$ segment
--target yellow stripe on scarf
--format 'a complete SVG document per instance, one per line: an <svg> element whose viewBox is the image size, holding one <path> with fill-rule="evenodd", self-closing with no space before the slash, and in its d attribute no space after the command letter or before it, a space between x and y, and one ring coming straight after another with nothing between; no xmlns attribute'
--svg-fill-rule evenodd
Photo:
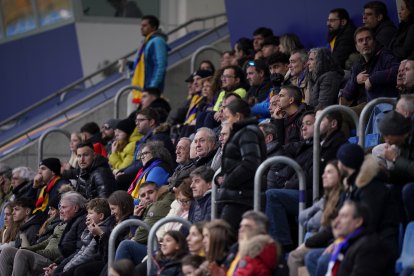
<svg viewBox="0 0 414 276"><path fill-rule="evenodd" d="M138 58L139 58L139 61L135 69L131 84L139 87L144 88L145 80L145 58L144 53L144 49L141 54ZM141 104L142 96L142 92L137 90L133 90L131 91L132 95L132 102L135 104ZM149 34L148 34L145 39L143 44L142 47L145 47L153 32Z"/></svg>
<svg viewBox="0 0 414 276"><path fill-rule="evenodd" d="M132 196L134 200L139 198L139 189L141 184L144 183L147 175L145 175L140 179L139 179L134 189L131 194L131 196Z"/></svg>
<svg viewBox="0 0 414 276"><path fill-rule="evenodd" d="M46 191L47 186L44 186L41 191L39 195L39 197L44 197L44 199L41 206L33 210L32 214L34 214L39 211L45 212L47 205L48 207L48 201L49 195Z"/></svg>

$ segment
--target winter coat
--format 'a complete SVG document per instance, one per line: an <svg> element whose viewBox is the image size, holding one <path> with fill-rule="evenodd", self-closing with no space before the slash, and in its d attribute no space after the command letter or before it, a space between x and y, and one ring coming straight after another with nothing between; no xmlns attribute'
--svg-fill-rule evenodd
<svg viewBox="0 0 414 276"><path fill-rule="evenodd" d="M256 119L252 118L248 118L237 123L234 123L228 141L224 146L222 158L221 173L224 177L224 181L219 189L217 199L219 201L231 201L249 205L253 203L253 197L254 179L255 173L260 164L266 159L266 147L263 134L257 125Z"/></svg>
<svg viewBox="0 0 414 276"><path fill-rule="evenodd" d="M61 238L59 242L59 249L61 254L63 258L67 258L78 250L82 247L81 235L86 227L86 217L87 213L85 209L80 209L75 216L68 221Z"/></svg>
<svg viewBox="0 0 414 276"><path fill-rule="evenodd" d="M145 48L144 53L145 75L144 88L151 87L157 87L162 91L164 87L165 76L168 63L168 53L169 48L166 42L168 37L159 30L158 30L152 34L147 43ZM134 71L137 64L138 64L139 50L138 50L134 60L133 71Z"/></svg>
<svg viewBox="0 0 414 276"><path fill-rule="evenodd" d="M323 212L325 202L325 198L322 198L316 202L311 206L299 213L299 217L298 219L299 223L303 226L306 232L318 232L321 226L321 220Z"/></svg>
<svg viewBox="0 0 414 276"><path fill-rule="evenodd" d="M375 234L367 234L363 232L349 240L349 246L342 251L341 252L344 256L342 261L339 266L336 276L363 276L372 275L379 276L384 275L389 275L386 268L389 263L389 259L387 258L386 249L381 244L379 237Z"/></svg>
<svg viewBox="0 0 414 276"><path fill-rule="evenodd" d="M164 190L159 190L158 200L154 202L148 206L144 212L142 221L151 227L159 220L165 217L168 213L170 209L171 204L175 198L174 194L167 191L167 187L165 186ZM147 242L149 232L142 227L138 227L133 238L133 240L139 243L146 244Z"/></svg>
<svg viewBox="0 0 414 276"><path fill-rule="evenodd" d="M330 71L326 72L321 75L315 80L310 79L309 82L310 98L309 105L317 109L325 108L325 107L336 104L338 101L338 94L340 89L343 82L343 71Z"/></svg>
<svg viewBox="0 0 414 276"><path fill-rule="evenodd" d="M267 189L276 188L277 186L277 173L286 165L278 163L280 164L275 164L271 165L266 175L266 177ZM284 155L284 151L282 145L276 140L266 145L267 151L267 159L271 157Z"/></svg>
<svg viewBox="0 0 414 276"><path fill-rule="evenodd" d="M123 169L130 165L134 158L135 147L136 141L131 141L120 151L112 152L109 156L108 160L110 165L111 165L112 169Z"/></svg>
<svg viewBox="0 0 414 276"><path fill-rule="evenodd" d="M352 23L348 23L344 28L340 29L338 34L336 36L334 47L332 52L332 56L342 68L345 68L345 63L346 61L352 53L356 52L354 38L355 27Z"/></svg>
<svg viewBox="0 0 414 276"><path fill-rule="evenodd" d="M55 227L52 235L49 236L49 238L39 243L33 245L29 247L25 248L38 254L52 261L53 262L59 258L61 257L61 253L60 253L58 245L61 238L64 230L67 224L62 222Z"/></svg>
<svg viewBox="0 0 414 276"><path fill-rule="evenodd" d="M374 30L374 36L377 43L382 46L389 47L391 41L395 34L397 30L397 29L393 22L388 18L386 19L385 19L381 22L379 24Z"/></svg>
<svg viewBox="0 0 414 276"><path fill-rule="evenodd" d="M171 177L170 176L168 180L169 186L168 184L169 190L172 190L172 188L177 187L182 183L183 179L187 178L190 174L195 168L195 164L193 160L190 160L183 164L179 164L174 171Z"/></svg>
<svg viewBox="0 0 414 276"><path fill-rule="evenodd" d="M171 107L169 103L163 98L157 98L148 106L151 108L152 108L158 112L159 116L159 121L160 123L164 123L166 121L169 114L171 110Z"/></svg>
<svg viewBox="0 0 414 276"><path fill-rule="evenodd" d="M398 207L392 196L390 191L382 180L378 178L378 175L380 168L376 158L371 155L367 155L358 173L346 179L347 192L341 197L341 203L348 198L359 202L363 202L369 207L370 215L369 225L367 230L374 231L378 234L380 239L387 247L389 254L397 256L398 247L398 215Z"/></svg>
<svg viewBox="0 0 414 276"><path fill-rule="evenodd" d="M211 165L216 152L216 148L215 148L205 156L204 157L200 157L195 159L195 166L196 168L202 166L206 166L210 167Z"/></svg>
<svg viewBox="0 0 414 276"><path fill-rule="evenodd" d="M301 123L302 125L301 119L302 115L306 112L308 108L306 104L301 104L298 109L297 112L289 116L279 119L272 119L271 122L275 125L277 129L277 133L278 141L283 145L295 142L300 141L301 137Z"/></svg>
<svg viewBox="0 0 414 276"><path fill-rule="evenodd" d="M13 188L12 192L14 196L14 200L22 198L28 198L34 200L36 199L37 193L36 189L33 188L33 183L30 181L25 181L18 186L14 188Z"/></svg>
<svg viewBox="0 0 414 276"><path fill-rule="evenodd" d="M18 232L16 236L15 245L16 248L20 248L22 245L22 240L20 237L21 233L25 235L30 245L31 245L35 244L37 236L38 231L44 221L45 215L41 212L36 213L36 214L31 216L28 221L24 222L20 227Z"/></svg>
<svg viewBox="0 0 414 276"><path fill-rule="evenodd" d="M322 175L325 167L328 162L336 159L336 154L340 146L346 143L347 143L347 139L344 134L341 130L337 130L333 132L328 136L321 140L320 155L320 175Z"/></svg>
<svg viewBox="0 0 414 276"><path fill-rule="evenodd" d="M374 55L367 63L363 57L353 66L351 72L351 76L344 88L341 90L340 95L349 101L361 103L370 101L373 99L380 97L398 97L398 91L396 88L396 80L399 64L399 62L388 49L381 47L377 47ZM357 84L357 75L363 71L369 74L369 79L372 86L370 90L366 91L364 84Z"/></svg>
<svg viewBox="0 0 414 276"><path fill-rule="evenodd" d="M211 190L210 190L206 192L202 198L196 199L191 203L188 216L188 220L192 223L194 223L202 221L210 221L211 219Z"/></svg>
<svg viewBox="0 0 414 276"><path fill-rule="evenodd" d="M400 152L395 161L394 167L390 174L390 183L399 185L403 185L414 181L414 129L410 135L403 144L399 146Z"/></svg>
<svg viewBox="0 0 414 276"><path fill-rule="evenodd" d="M395 56L399 59L402 60L410 56L414 53L414 19L409 22L401 22L397 31L397 32L393 38L390 43L390 48Z"/></svg>
<svg viewBox="0 0 414 276"><path fill-rule="evenodd" d="M97 155L90 168L83 170L80 169L78 172L78 177L77 182L76 191L83 195L85 198L90 199L98 197L105 198L109 197L113 190L115 185L115 181L114 176L109 166L107 159L101 156Z"/></svg>
<svg viewBox="0 0 414 276"><path fill-rule="evenodd" d="M263 276L272 275L272 272L276 267L278 263L279 254L277 245L273 239L268 235L258 235L251 238L247 241L240 243L239 248L239 252L240 258L238 266L233 275L238 276Z"/></svg>
<svg viewBox="0 0 414 276"><path fill-rule="evenodd" d="M83 264L90 261L95 261L100 259L98 245L97 241L94 238L93 234L89 232L89 231L86 227L81 236L81 240L82 246L80 250L75 253L75 254L65 266L63 271L66 271L73 267ZM113 222L113 217L109 217L98 225L104 232L108 232L112 226Z"/></svg>

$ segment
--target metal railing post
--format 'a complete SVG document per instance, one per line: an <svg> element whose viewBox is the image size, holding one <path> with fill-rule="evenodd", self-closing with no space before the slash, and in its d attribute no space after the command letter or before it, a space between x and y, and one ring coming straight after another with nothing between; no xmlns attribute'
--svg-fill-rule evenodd
<svg viewBox="0 0 414 276"><path fill-rule="evenodd" d="M382 103L386 103L390 104L394 106L396 103L396 99L394 98L381 97L373 100L368 103L365 106L361 112L359 120L358 140L358 144L362 147L364 148L365 144L365 132L366 124L372 112L373 108L377 105Z"/></svg>
<svg viewBox="0 0 414 276"><path fill-rule="evenodd" d="M117 237L124 228L132 226L140 226L144 227L147 231L150 231L150 227L145 223L142 221L138 219L128 219L118 224L112 231L109 238L108 249L108 268L111 267L115 257L115 242Z"/></svg>
<svg viewBox="0 0 414 276"><path fill-rule="evenodd" d="M299 183L299 213L305 209L306 201L306 181L304 173L302 169L298 163L294 160L288 157L282 156L275 156L267 159L259 166L256 172L254 180L254 211L260 211L260 199L263 173L272 165L276 163L282 163L292 167L298 175ZM303 226L299 225L299 234L298 241L301 245L303 241L304 233Z"/></svg>
<svg viewBox="0 0 414 276"><path fill-rule="evenodd" d="M43 159L43 153L44 141L50 133L61 133L65 135L69 140L70 142L70 138L71 134L67 131L62 129L58 129L57 128L53 129L50 129L44 132L39 139L38 144L38 163L40 163Z"/></svg>
<svg viewBox="0 0 414 276"><path fill-rule="evenodd" d="M217 186L215 182L216 177L221 171L221 166L215 173L213 179L211 195L211 220L213 220L217 218L217 206L216 202L217 192Z"/></svg>
<svg viewBox="0 0 414 276"><path fill-rule="evenodd" d="M143 91L143 89L141 87L132 85L128 85L120 89L116 94L114 98L114 117L115 119L119 119L119 108L120 100L121 96L125 94L125 92L135 89L136 90ZM127 115L129 115L128 113Z"/></svg>
<svg viewBox="0 0 414 276"><path fill-rule="evenodd" d="M357 130L358 130L358 117L356 113L349 107L341 105L333 105L327 107L320 112L317 117L315 123L314 127L313 148L313 202L319 198L320 163L320 125L323 119L329 112L336 111L340 111L345 113L351 116L353 120Z"/></svg>
<svg viewBox="0 0 414 276"><path fill-rule="evenodd" d="M206 45L199 48L195 51L191 57L190 68L191 71L189 72L194 72L195 70L195 64L196 60L199 55L200 54L205 51L210 50L215 52L219 54L220 55L223 53L215 47L210 45Z"/></svg>
<svg viewBox="0 0 414 276"><path fill-rule="evenodd" d="M170 217L166 217L158 221L152 226L148 236L147 253L148 257L147 262L147 275L151 275L150 274L152 267L152 251L157 249L158 245L154 243L156 235L157 230L163 225L170 222L177 222L182 224L189 229L191 227L191 223L187 220L177 216L172 216Z"/></svg>

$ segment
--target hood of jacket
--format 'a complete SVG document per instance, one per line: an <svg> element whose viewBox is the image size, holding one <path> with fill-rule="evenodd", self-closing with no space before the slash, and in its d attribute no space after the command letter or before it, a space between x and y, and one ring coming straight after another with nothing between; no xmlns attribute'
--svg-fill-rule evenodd
<svg viewBox="0 0 414 276"><path fill-rule="evenodd" d="M372 181L378 174L380 170L380 168L379 164L374 156L370 154L369 154L367 155L366 155L363 163L356 177L355 182L356 187L360 188L364 187Z"/></svg>
<svg viewBox="0 0 414 276"><path fill-rule="evenodd" d="M266 266L270 268L274 267L277 262L279 255L280 250L278 246L274 240L268 235L260 234L262 235L257 235L251 238L246 241L241 242L239 245L239 252L240 258L246 257L255 258L261 258L262 263L266 264Z"/></svg>

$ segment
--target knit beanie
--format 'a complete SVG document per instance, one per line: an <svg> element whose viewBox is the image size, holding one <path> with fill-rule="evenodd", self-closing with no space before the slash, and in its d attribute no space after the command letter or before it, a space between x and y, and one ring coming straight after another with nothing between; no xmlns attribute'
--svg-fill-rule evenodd
<svg viewBox="0 0 414 276"><path fill-rule="evenodd" d="M391 111L387 113L383 116L383 117L379 124L379 129L382 135L402 135L410 132L411 130L411 121L409 118L405 118L404 116L399 113L395 111Z"/></svg>
<svg viewBox="0 0 414 276"><path fill-rule="evenodd" d="M124 119L124 120L119 121L116 127L116 129L118 129L123 131L129 135L131 135L133 132L136 126L134 122L133 121L128 119Z"/></svg>
<svg viewBox="0 0 414 276"><path fill-rule="evenodd" d="M121 120L119 119L110 119L103 124L105 124L109 126L109 128L115 130L117 125Z"/></svg>
<svg viewBox="0 0 414 276"><path fill-rule="evenodd" d="M364 156L365 156L363 149L358 145L354 144L343 144L338 150L336 155L338 160L344 165L352 169L359 170L364 160Z"/></svg>
<svg viewBox="0 0 414 276"><path fill-rule="evenodd" d="M43 165L50 169L51 171L55 173L55 175L60 175L61 173L61 164L59 159L57 158L47 158L43 160L42 160L40 164L41 165Z"/></svg>

